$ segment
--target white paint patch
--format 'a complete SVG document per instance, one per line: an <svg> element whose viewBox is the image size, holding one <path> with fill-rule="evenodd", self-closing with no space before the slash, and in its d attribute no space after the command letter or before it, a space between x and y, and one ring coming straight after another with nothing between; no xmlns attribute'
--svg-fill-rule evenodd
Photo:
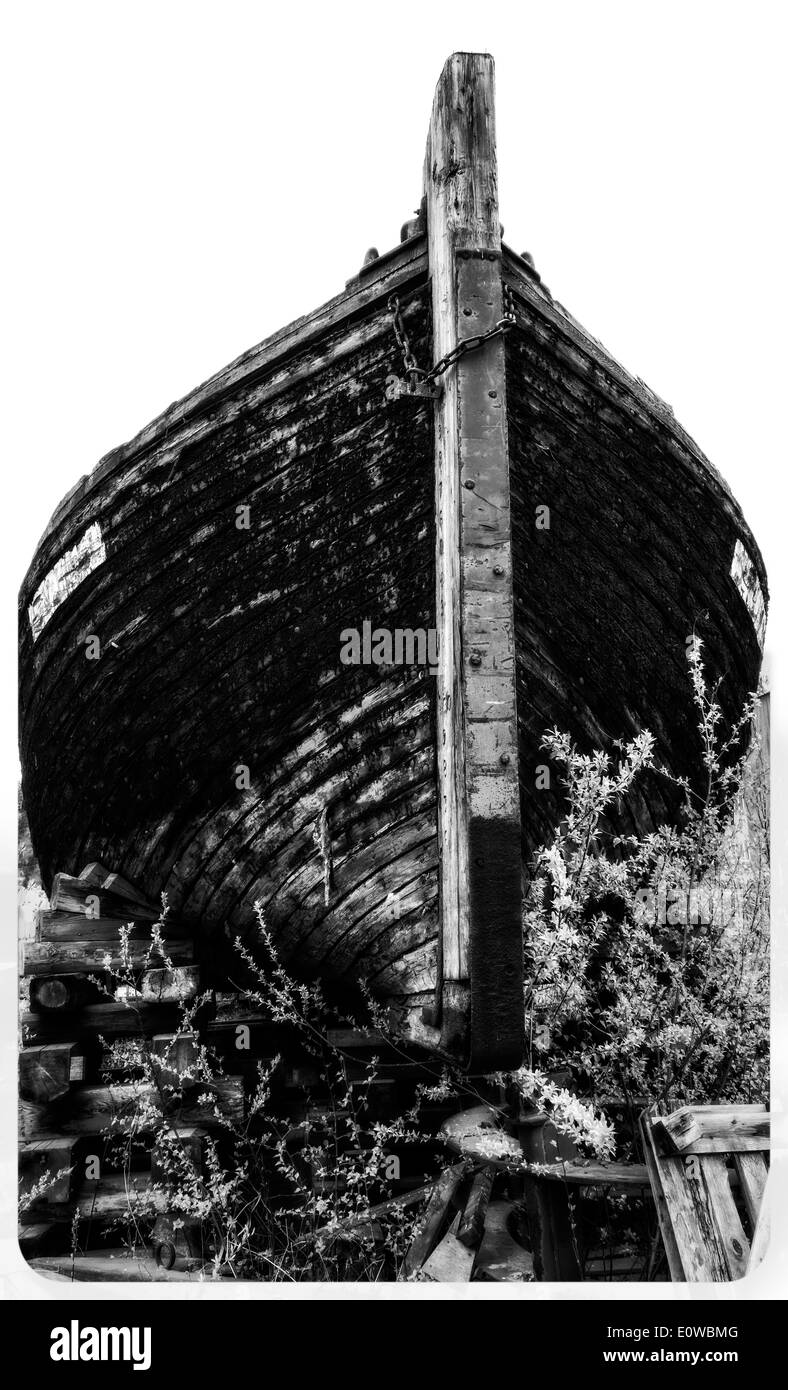
<svg viewBox="0 0 788 1390"><path fill-rule="evenodd" d="M106 552L99 524L94 522L86 531L77 544L60 558L39 586L28 609L30 623L34 641L38 638L57 608L84 580L88 575L106 560Z"/></svg>
<svg viewBox="0 0 788 1390"><path fill-rule="evenodd" d="M762 591L752 559L740 539L737 539L733 556L730 573L751 616L760 646L763 647L766 625L766 606Z"/></svg>

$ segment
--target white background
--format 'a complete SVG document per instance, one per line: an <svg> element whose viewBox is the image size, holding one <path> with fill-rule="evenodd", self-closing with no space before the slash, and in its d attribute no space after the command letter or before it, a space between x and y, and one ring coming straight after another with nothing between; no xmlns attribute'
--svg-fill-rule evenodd
<svg viewBox="0 0 788 1390"><path fill-rule="evenodd" d="M15 1169L13 1000L15 979L15 593L48 518L65 492L107 452L241 351L341 290L371 245L388 250L419 202L424 145L434 86L445 58L455 49L489 50L496 58L500 204L507 242L531 253L551 292L631 371L660 393L730 484L764 553L773 597L769 630L774 716L775 859L785 846L785 724L781 695L786 581L784 412L786 407L785 31L780 4L676 2L496 3L257 3L90 3L22 3L5 16L2 59L4 343L2 605L4 658L0 871L9 890L1 930L5 1147L2 1159L4 1225L0 1267L8 1296L64 1296L70 1286L44 1284L23 1267L12 1233ZM788 1293L788 1204L781 1198L772 1249L763 1270L736 1290L714 1289L718 1298ZM775 891L778 978L774 1008L776 1056L787 1056L781 861ZM773 1169L785 1192L783 1106L781 1084L775 1096L778 1145ZM557 1296L557 1288L530 1287L495 1296ZM615 1298L617 1288L600 1284L589 1296ZM381 1296L430 1296L399 1287ZM124 1296L123 1288L101 1285L100 1296ZM489 1286L475 1285L464 1296L490 1296ZM650 1293L621 1285L623 1296Z"/></svg>

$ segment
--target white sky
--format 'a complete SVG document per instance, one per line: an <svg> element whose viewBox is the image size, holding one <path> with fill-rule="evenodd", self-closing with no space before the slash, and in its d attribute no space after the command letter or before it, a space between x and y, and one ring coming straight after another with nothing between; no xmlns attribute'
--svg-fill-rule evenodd
<svg viewBox="0 0 788 1390"><path fill-rule="evenodd" d="M786 585L784 412L786 407L785 34L781 4L595 0L564 4L397 0L393 3L135 3L22 3L5 13L2 60L4 341L3 649L5 670L2 772L8 807L0 836L0 872L13 874L15 755L13 653L17 588L42 530L60 498L102 455L238 353L342 289L371 244L388 249L417 203L432 92L444 59L457 48L491 51L497 63L500 201L507 242L529 250L551 291L626 367L658 392L728 480L764 552L773 596L770 638L773 686ZM775 779L778 844L785 824L782 779ZM778 757L784 743L778 698L774 736ZM9 917L3 955L13 951Z"/></svg>

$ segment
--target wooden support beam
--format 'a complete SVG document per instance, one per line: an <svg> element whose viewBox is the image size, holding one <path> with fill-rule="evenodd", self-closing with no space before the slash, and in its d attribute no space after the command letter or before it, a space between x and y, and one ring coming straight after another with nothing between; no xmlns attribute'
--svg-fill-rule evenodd
<svg viewBox="0 0 788 1390"><path fill-rule="evenodd" d="M521 839L516 706L511 534L504 342L502 334L489 339L444 372L442 397L435 403L436 512L436 620L438 629L437 728L439 800L441 997L438 1001L443 1045L462 1055L472 1071L519 1065L523 1056ZM436 361L464 340L493 329L504 317L495 140L493 60L487 55L458 53L446 62L435 96L425 162L429 265L432 279L433 348Z"/></svg>
<svg viewBox="0 0 788 1390"><path fill-rule="evenodd" d="M102 974L105 968L105 958L109 957L111 969L116 972L122 970L123 962L119 952L119 943L116 937L115 943L92 940L26 942L24 949L24 975L39 977L97 973ZM150 940L132 940L128 944L128 961L133 970L157 969L161 960L159 952L151 952ZM190 941L166 943L167 955L175 965L183 965L193 960L193 947Z"/></svg>

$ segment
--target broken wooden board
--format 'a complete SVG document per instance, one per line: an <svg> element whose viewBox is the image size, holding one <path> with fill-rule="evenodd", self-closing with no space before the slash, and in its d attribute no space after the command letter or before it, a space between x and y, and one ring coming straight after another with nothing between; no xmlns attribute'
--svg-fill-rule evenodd
<svg viewBox="0 0 788 1390"><path fill-rule="evenodd" d="M656 1117L652 1124L654 1140L662 1153L682 1154L768 1152L770 1143L770 1117L765 1105L735 1105L731 1106L684 1106L669 1115Z"/></svg>
<svg viewBox="0 0 788 1390"><path fill-rule="evenodd" d="M743 1277L750 1263L750 1244L732 1193L727 1154L718 1148L728 1122L736 1118L729 1107L720 1107L716 1116L709 1107L700 1108L698 1117L686 1106L671 1116L658 1116L655 1110L642 1113L640 1121L646 1160L671 1277L675 1281L698 1282L727 1282ZM747 1214L757 1221L765 1183L765 1157L733 1148ZM731 1145L743 1137L749 1142L750 1121L744 1117L744 1137L736 1124L731 1125Z"/></svg>
<svg viewBox="0 0 788 1390"><path fill-rule="evenodd" d="M449 1216L452 1202L459 1187L469 1170L469 1165L464 1162L444 1170L432 1189L419 1230L411 1244L403 1262L398 1278L405 1281L418 1271L431 1253Z"/></svg>
<svg viewBox="0 0 788 1390"><path fill-rule="evenodd" d="M422 1275L435 1282L450 1283L470 1282L476 1257L475 1251L459 1240L458 1236L462 1217L458 1214L449 1230L422 1265L421 1270Z"/></svg>

